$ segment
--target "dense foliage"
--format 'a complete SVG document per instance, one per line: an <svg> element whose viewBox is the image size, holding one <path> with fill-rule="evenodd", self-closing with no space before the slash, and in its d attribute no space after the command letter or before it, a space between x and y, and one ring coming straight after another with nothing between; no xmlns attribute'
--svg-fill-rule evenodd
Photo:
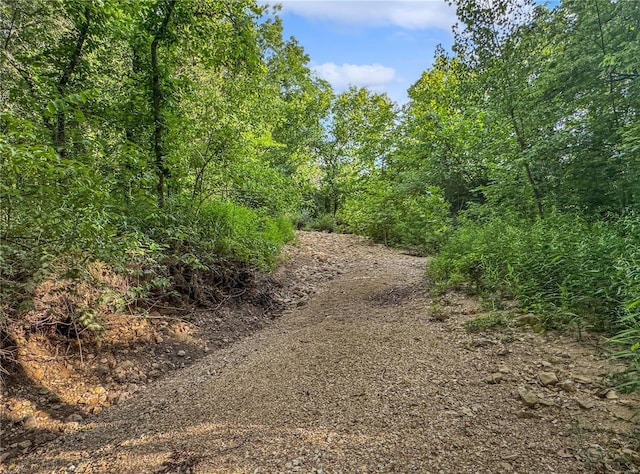
<svg viewBox="0 0 640 474"><path fill-rule="evenodd" d="M304 193L322 129L320 123L330 102L328 86L312 77L304 53L294 39L283 40L280 20L251 1L142 0L137 2L68 0L60 1L9 0L1 3L2 43L0 110L1 209L0 226L3 301L11 307L32 288L57 258L75 254L80 262L98 259L123 268L146 254L151 262L162 261L168 267L203 269L226 264L271 268L281 245L293 236L286 216L295 212Z"/></svg>
<svg viewBox="0 0 640 474"><path fill-rule="evenodd" d="M547 328L572 324L618 334L614 340L623 344L620 355L636 361L629 384L640 385L640 279L640 215L640 78L638 71L640 4L634 1L564 1L552 10L531 2L460 0L455 1L461 25L458 29L452 58L441 52L432 68L412 87L407 119L414 142L406 155L416 170L421 170L428 182L442 187L458 222L429 269L431 276L439 286L464 286L481 293L514 297L526 308L540 314Z"/></svg>
<svg viewBox="0 0 640 474"><path fill-rule="evenodd" d="M353 232L420 253L435 253L429 272L437 287L461 286L485 294L508 296L539 315L548 327L570 324L608 331L640 367L640 131L640 2L629 0L564 0L552 9L529 0L453 0L459 19L452 52L439 49L433 64L409 90L409 103L400 108L385 95L354 86L338 95L310 72L307 56L294 38L284 40L278 13L249 0L103 0L4 0L0 5L0 195L1 285L3 318L24 311L37 284L55 272L75 279L87 274L88 262L103 262L130 281L128 298L176 294L200 301L199 281L250 268L273 269L280 246L292 236L293 226Z"/></svg>

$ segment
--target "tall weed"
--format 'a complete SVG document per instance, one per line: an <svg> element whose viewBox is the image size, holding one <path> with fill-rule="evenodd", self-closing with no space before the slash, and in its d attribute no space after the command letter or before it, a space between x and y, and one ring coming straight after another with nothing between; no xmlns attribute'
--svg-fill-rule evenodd
<svg viewBox="0 0 640 474"><path fill-rule="evenodd" d="M632 213L621 218L609 218L592 223L575 216L556 214L534 221L493 217L478 221L462 219L448 241L430 264L429 274L439 288L455 286L462 287L478 292L499 293L516 298L526 309L546 315L546 325L552 327L564 326L570 323L619 335L614 339L634 350L626 355L638 358L640 343L640 215Z"/></svg>

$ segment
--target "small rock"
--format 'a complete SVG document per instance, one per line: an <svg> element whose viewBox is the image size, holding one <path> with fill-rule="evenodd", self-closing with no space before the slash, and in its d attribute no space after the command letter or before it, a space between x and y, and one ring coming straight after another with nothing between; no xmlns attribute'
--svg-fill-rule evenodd
<svg viewBox="0 0 640 474"><path fill-rule="evenodd" d="M575 381L582 384L591 384L592 382L593 381L589 378L584 376L577 375L574 375L573 377L574 381Z"/></svg>
<svg viewBox="0 0 640 474"><path fill-rule="evenodd" d="M92 393L97 395L104 394L106 391L107 390L103 387L101 386L97 386L92 389Z"/></svg>
<svg viewBox="0 0 640 474"><path fill-rule="evenodd" d="M504 374L499 372L497 372L491 374L485 378L485 382L489 384L496 384L501 382L504 378Z"/></svg>
<svg viewBox="0 0 640 474"><path fill-rule="evenodd" d="M557 386L564 391L568 393L572 393L576 391L577 390L576 386L574 382L570 380L565 380L558 383Z"/></svg>
<svg viewBox="0 0 640 474"><path fill-rule="evenodd" d="M128 392L122 392L115 401L118 405L121 404L129 398L131 397L131 394Z"/></svg>
<svg viewBox="0 0 640 474"><path fill-rule="evenodd" d="M158 344L160 344L164 342L164 340L160 335L156 335L155 338L155 342Z"/></svg>
<svg viewBox="0 0 640 474"><path fill-rule="evenodd" d="M26 440L19 443L18 442L18 447L21 449L27 449L31 447L33 443L32 442L31 440Z"/></svg>
<svg viewBox="0 0 640 474"><path fill-rule="evenodd" d="M70 415L65 419L65 422L79 422L83 421L83 416L77 413L75 413Z"/></svg>
<svg viewBox="0 0 640 474"><path fill-rule="evenodd" d="M40 368L37 368L33 373L33 379L37 381L41 380L43 379L45 374L44 369Z"/></svg>
<svg viewBox="0 0 640 474"><path fill-rule="evenodd" d="M545 398L541 398L538 400L541 405L543 405L549 407L555 406L555 402L553 400L543 399Z"/></svg>
<svg viewBox="0 0 640 474"><path fill-rule="evenodd" d="M134 365L132 361L128 360L126 360L117 365L120 368L126 370L133 368Z"/></svg>
<svg viewBox="0 0 640 474"><path fill-rule="evenodd" d="M554 385L557 384L559 380L558 381L557 375L553 372L539 372L538 375L538 379L542 386Z"/></svg>
<svg viewBox="0 0 640 474"><path fill-rule="evenodd" d="M523 387L519 388L518 393L520 398L525 404L526 405L530 407L534 407L539 401L537 396L532 392L527 390Z"/></svg>
<svg viewBox="0 0 640 474"><path fill-rule="evenodd" d="M23 424L24 428L29 429L33 429L37 428L38 424L36 417L32 416L28 416L24 421Z"/></svg>
<svg viewBox="0 0 640 474"><path fill-rule="evenodd" d="M581 399L577 398L576 401L579 406L584 409L591 409L595 407L595 403L591 400L587 399Z"/></svg>
<svg viewBox="0 0 640 474"><path fill-rule="evenodd" d="M497 352L495 353L499 356L505 356L509 354L511 352L506 347L502 346L503 347L499 348Z"/></svg>
<svg viewBox="0 0 640 474"><path fill-rule="evenodd" d="M471 408L465 407L461 410L463 414L467 416L472 417L474 416L474 413Z"/></svg>
<svg viewBox="0 0 640 474"><path fill-rule="evenodd" d="M84 401L84 405L85 404L89 406L96 406L100 404L101 400L100 396L96 395L88 395Z"/></svg>
<svg viewBox="0 0 640 474"><path fill-rule="evenodd" d="M184 357L186 356L186 352L184 350L180 350L177 352L177 356L180 357Z"/></svg>

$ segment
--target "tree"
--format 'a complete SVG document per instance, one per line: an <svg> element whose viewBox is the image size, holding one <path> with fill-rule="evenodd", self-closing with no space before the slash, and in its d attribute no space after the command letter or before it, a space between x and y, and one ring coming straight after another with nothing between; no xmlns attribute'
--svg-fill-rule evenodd
<svg viewBox="0 0 640 474"><path fill-rule="evenodd" d="M533 0L520 1L510 0L455 0L456 12L465 29L454 30L456 39L454 49L458 59L477 74L477 86L481 88L488 107L497 112L493 118L498 124L503 123L510 127L517 145L517 151L511 159L523 166L527 181L534 197L539 218L544 216L543 196L532 158L530 151L537 130L536 107L529 92L530 82L536 75L540 66L536 61L537 53L536 48L541 47L540 43L527 41L531 31L526 28L534 21L536 13L544 10L534 8ZM503 150L506 144L501 144Z"/></svg>
<svg viewBox="0 0 640 474"><path fill-rule="evenodd" d="M393 148L397 113L393 102L384 94L374 93L364 88L351 87L348 91L338 95L333 102L326 132L326 137L321 154L321 166L323 173L322 193L324 200L324 209L335 218L347 194L353 192L372 175L385 168L388 157Z"/></svg>
<svg viewBox="0 0 640 474"><path fill-rule="evenodd" d="M400 140L399 150L393 157L395 169L400 173L420 176L423 181L440 188L454 213L465 209L470 202L481 202L481 197L478 188L487 184L489 161L484 146L488 139L489 128L485 126L485 114L477 105L477 100L468 95L469 85L474 79L457 59L449 59L441 52L430 70L424 72L419 80L408 89L410 100L403 119L403 136Z"/></svg>

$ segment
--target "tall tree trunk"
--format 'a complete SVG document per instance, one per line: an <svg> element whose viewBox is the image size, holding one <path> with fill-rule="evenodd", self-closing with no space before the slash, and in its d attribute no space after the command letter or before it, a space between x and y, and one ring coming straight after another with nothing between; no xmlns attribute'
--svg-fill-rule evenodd
<svg viewBox="0 0 640 474"><path fill-rule="evenodd" d="M68 84L79 63L88 34L91 21L91 11L88 5L84 11L85 22L81 28L78 36L74 50L70 58L69 62L56 86L58 94L61 100L65 97ZM64 157L67 157L66 142L66 115L63 109L59 109L56 114L56 120L53 139L55 145L60 155Z"/></svg>
<svg viewBox="0 0 640 474"><path fill-rule="evenodd" d="M160 82L160 76L158 64L158 45L164 36L173 11L175 6L176 0L169 0L162 23L155 34L151 46L152 88L152 107L154 126L153 144L156 169L158 175L157 190L157 201L160 208L164 207L164 199L165 179L168 175L168 170L165 164L165 159L163 142L164 130L164 118L162 114L162 92Z"/></svg>
<svg viewBox="0 0 640 474"><path fill-rule="evenodd" d="M528 181L532 189L536 203L539 217L544 219L544 211L542 201L542 194L535 180L529 163L525 161L524 166ZM518 125L513 108L510 108L509 112L512 124L514 128L520 149L522 153L526 151L527 147L526 141L524 137L523 132Z"/></svg>

